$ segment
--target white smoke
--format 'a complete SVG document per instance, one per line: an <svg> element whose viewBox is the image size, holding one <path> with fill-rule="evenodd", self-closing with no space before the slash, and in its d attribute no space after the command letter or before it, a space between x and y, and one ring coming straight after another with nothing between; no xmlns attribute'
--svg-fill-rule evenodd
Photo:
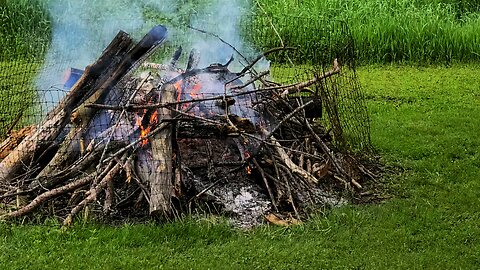
<svg viewBox="0 0 480 270"><path fill-rule="evenodd" d="M191 25L196 28L207 31L217 35L234 47L238 50L242 51L243 43L239 34L239 25L241 16L245 11L247 2L235 0L228 1L214 0L209 3L209 5L193 19ZM211 62L226 63L232 55L235 55L234 49L224 43L220 42L216 37L203 34L203 38L197 38L193 40L192 46L201 52L201 59L200 66L204 66L213 63Z"/></svg>
<svg viewBox="0 0 480 270"><path fill-rule="evenodd" d="M44 67L37 79L37 85L44 102L48 103L47 108L52 106L65 95L66 91L63 87L63 74L70 67L82 69L96 60L103 50L117 33L121 29L138 39L149 30L145 27L164 22L147 19L146 11L159 14L165 14L165 18L172 18L190 16L188 20L192 26L216 34L239 50L249 52L253 51L241 41L239 25L241 16L249 11L249 0L215 0L193 1L155 0L105 0L101 1L83 0L72 1L60 0L47 0L50 15L53 23L52 44L47 54ZM201 59L200 66L204 66L215 62L224 63L234 54L234 50L214 37L203 34L196 33L194 38L190 38L190 45L200 51ZM178 32L169 25L170 37ZM237 54L236 59L240 60Z"/></svg>

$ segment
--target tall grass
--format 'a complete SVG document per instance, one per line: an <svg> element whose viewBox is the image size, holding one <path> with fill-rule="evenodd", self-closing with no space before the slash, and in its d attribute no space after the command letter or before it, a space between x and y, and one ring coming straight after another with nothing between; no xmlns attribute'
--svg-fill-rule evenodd
<svg viewBox="0 0 480 270"><path fill-rule="evenodd" d="M34 85L34 79L43 60L44 54L50 42L51 23L46 11L46 1L42 0L0 0L0 140L6 135L5 133L11 126L17 117L23 116L19 122L17 122L15 128L18 128L33 121L29 116L33 115L33 112L36 108L32 106L37 97Z"/></svg>
<svg viewBox="0 0 480 270"><path fill-rule="evenodd" d="M479 3L474 1L426 0L327 0L323 1L309 0L286 0L280 1L264 0L258 2L269 15L275 17L292 16L290 24L283 25L277 29L285 39L304 35L303 39L318 36L317 24L327 25L336 20L345 21L349 27L355 42L360 62L365 63L381 63L406 61L420 63L445 62L455 61L470 62L480 60L480 22ZM301 24L294 18L302 18Z"/></svg>
<svg viewBox="0 0 480 270"><path fill-rule="evenodd" d="M322 38L323 33L318 31L320 27L328 27L330 23L338 20L346 22L354 38L360 63L410 62L421 63L449 62L453 61L468 62L480 61L480 0L362 0L284 0L280 1L266 0L251 1L260 21L264 15L263 9L276 21L280 21L276 29L286 42L306 47L305 51L295 56L303 61L315 52L316 39ZM42 50L49 42L51 24L46 10L47 0L0 0L0 47L0 57L9 57L20 54L33 55ZM264 48L279 43L276 33L262 29L253 29L259 36L255 40L259 47ZM195 11L195 6L202 5L212 0L185 0L182 5L188 14ZM170 15L157 16L146 11L145 15L150 18L161 18L172 20Z"/></svg>
<svg viewBox="0 0 480 270"><path fill-rule="evenodd" d="M0 0L0 60L22 59L34 57L41 57L49 43L50 39L51 25L48 14L45 12L47 3L43 0Z"/></svg>

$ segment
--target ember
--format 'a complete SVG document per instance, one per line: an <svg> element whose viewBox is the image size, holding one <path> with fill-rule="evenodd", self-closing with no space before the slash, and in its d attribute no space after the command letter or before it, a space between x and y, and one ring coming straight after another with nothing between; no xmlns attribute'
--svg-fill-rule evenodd
<svg viewBox="0 0 480 270"><path fill-rule="evenodd" d="M142 216L151 215L168 218L197 209L215 209L238 216L241 224L249 220L260 220L268 216L295 215L297 221L308 215L308 209L338 204L344 201L336 190L349 190L362 189L366 175L372 175L354 156L335 150L334 142L342 143L340 119L332 117L337 112L326 89L330 87L339 87L334 80L347 71L334 58L326 71L315 71L314 76L305 81L284 85L272 81L267 76L269 71L258 72L253 68L256 61L268 54L289 49L283 47L269 50L238 72L232 72L229 67L234 58L224 64L213 63L208 67L198 68L199 51L192 49L185 69L177 66L182 53L181 47L176 51L167 65L143 62L166 40L167 29L158 25L136 45L126 33L120 32L95 63L88 67L66 96L40 125L14 133L2 146L0 169L1 201L15 210L0 213L0 218L5 219L27 215L47 201L55 202L55 214L61 216L66 224L71 224L74 216L89 205L109 216ZM330 124L335 139L322 124L323 101L328 102L325 109L334 120ZM13 206L18 196L25 196L30 203ZM147 73L136 72L142 64Z"/></svg>

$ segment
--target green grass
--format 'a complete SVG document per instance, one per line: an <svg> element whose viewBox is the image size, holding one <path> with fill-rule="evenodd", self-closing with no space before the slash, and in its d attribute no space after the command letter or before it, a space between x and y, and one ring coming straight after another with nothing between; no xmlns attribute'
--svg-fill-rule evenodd
<svg viewBox="0 0 480 270"><path fill-rule="evenodd" d="M0 48L0 61L5 61L15 59L35 58L42 57L50 41L51 22L46 10L47 1L43 0L0 0Z"/></svg>
<svg viewBox="0 0 480 270"><path fill-rule="evenodd" d="M474 62L480 60L480 48L479 44L480 36L480 22L479 3L475 1L467 1L409 0L328 0L324 1L306 0L291 0L277 1L266 0L260 1L267 12L278 18L279 24L278 30L283 38L287 41L293 37L293 44L306 45L314 39L321 43L321 26L326 27L338 20L345 21L349 28L356 46L360 63L383 63L398 62L431 63L458 61L465 62ZM267 39L263 44L269 44L273 40ZM276 38L275 34L271 33L267 37ZM310 50L314 50L315 46L311 46Z"/></svg>
<svg viewBox="0 0 480 270"><path fill-rule="evenodd" d="M29 60L11 60L13 61L1 62L0 60L0 109L0 140L4 138L5 133L21 112L23 116L22 120L14 127L16 129L30 123L34 122L35 109L40 109L33 106L34 102L39 100L38 99L34 86L34 80L40 66L40 63Z"/></svg>
<svg viewBox="0 0 480 270"><path fill-rule="evenodd" d="M361 63L379 63L402 62L425 63L442 63L454 61L471 62L480 60L480 48L479 44L480 36L480 3L472 1L467 4L462 2L430 0L419 0L415 1L403 0L384 1L380 0L329 0L325 1L305 0L285 0L280 2L276 1L263 1L263 6L270 15L281 17L280 21L284 21L285 16L299 17L299 19L291 18L291 23L281 23L278 30L282 36L288 40L292 36L296 37L295 42L301 46L312 39L319 39L319 25L328 25L337 20L345 21L350 29L357 49L359 59ZM272 41L266 40L266 44ZM271 34L272 39L276 36Z"/></svg>
<svg viewBox="0 0 480 270"><path fill-rule="evenodd" d="M290 228L263 227L247 232L237 231L214 219L192 220L163 225L127 225L116 227L89 224L62 231L56 223L43 226L0 224L0 262L3 269L37 269L42 268L75 269L141 269L150 268L183 269L256 269L476 269L480 263L480 215L478 211L480 200L480 161L478 127L480 123L480 70L478 66L465 66L416 68L403 66L368 66L357 71L367 95L372 123L372 140L387 165L404 167L398 173L386 175L385 180L394 198L379 204L342 207L317 217L303 225Z"/></svg>

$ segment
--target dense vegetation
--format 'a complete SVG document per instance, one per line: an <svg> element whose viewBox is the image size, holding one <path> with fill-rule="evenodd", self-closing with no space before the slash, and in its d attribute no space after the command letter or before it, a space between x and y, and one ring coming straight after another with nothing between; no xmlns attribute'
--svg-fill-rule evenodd
<svg viewBox="0 0 480 270"><path fill-rule="evenodd" d="M278 1L264 0L262 6L267 13L284 19L285 15L303 18L300 23L284 23L279 30L284 37L299 36L298 31L303 32L304 40L318 36L318 24L328 25L337 20L345 21L349 27L354 39L360 63L379 63L398 62L429 63L433 62L446 63L453 61L471 62L480 60L480 17L478 1L429 0L327 0L323 1L309 0L290 0Z"/></svg>
<svg viewBox="0 0 480 270"><path fill-rule="evenodd" d="M315 51L315 40L319 39L319 28L335 24L339 21L345 21L353 36L360 62L365 63L407 62L420 63L448 63L453 61L472 62L480 60L480 2L463 0L333 0L318 1L314 0L285 0L281 1L265 0L252 1L253 11L261 19L266 11L278 24L277 30L286 41L296 45L303 45L311 51ZM31 54L47 43L50 37L50 20L46 12L47 0L0 0L0 36L0 46L7 49L1 49L0 57L11 55L13 50L25 54ZM196 13L196 6L212 0L186 0L179 4L176 16L158 15L146 12L145 17L173 21L177 23L187 22L186 17ZM256 40L259 46L266 47L279 42L275 34L262 32L260 28L255 30L261 37Z"/></svg>
<svg viewBox="0 0 480 270"><path fill-rule="evenodd" d="M42 268L75 269L145 269L149 268L200 269L441 269L477 269L480 262L480 215L478 208L480 193L480 161L478 127L480 123L480 108L479 104L480 72L476 66L455 66L450 68L370 67L359 68L359 76L366 91L372 119L372 140L389 166L402 166L403 170L389 176L388 185L394 197L379 204L342 207L317 217L303 225L287 228L261 228L248 232L233 230L221 221L211 218L166 224L126 225L117 227L83 224L63 232L56 222L42 226L0 224L0 263L4 269L37 269Z"/></svg>

